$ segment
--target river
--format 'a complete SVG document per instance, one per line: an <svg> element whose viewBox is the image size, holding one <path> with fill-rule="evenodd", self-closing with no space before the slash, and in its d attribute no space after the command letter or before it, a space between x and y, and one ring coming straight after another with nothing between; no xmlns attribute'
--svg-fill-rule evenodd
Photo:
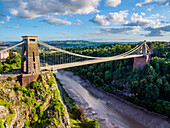
<svg viewBox="0 0 170 128"><path fill-rule="evenodd" d="M97 118L99 123L100 123L101 128L144 128L148 127L161 128L165 128L170 126L168 122L166 120L162 119L156 118L156 115L152 114L148 116L141 110L136 108L131 105L119 100L112 96L111 96L96 88L92 85L78 76L75 75L71 72L60 70L59 72L55 74L56 78L59 79L64 88L69 95L71 97L75 100L76 104L77 104L83 109L84 109L86 116L92 119Z"/></svg>

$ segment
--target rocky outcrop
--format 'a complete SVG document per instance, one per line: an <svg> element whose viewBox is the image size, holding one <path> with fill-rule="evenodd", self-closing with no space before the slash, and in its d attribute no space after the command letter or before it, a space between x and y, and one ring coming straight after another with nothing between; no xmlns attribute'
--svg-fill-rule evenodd
<svg viewBox="0 0 170 128"><path fill-rule="evenodd" d="M70 128L69 116L67 112L67 109L62 102L59 90L54 78L53 74L49 73L44 73L46 74L40 74L38 81L33 82L28 88L25 88L20 85L19 82L14 81L0 81L0 127L12 128L14 127L18 128L27 127L36 127L57 128Z"/></svg>

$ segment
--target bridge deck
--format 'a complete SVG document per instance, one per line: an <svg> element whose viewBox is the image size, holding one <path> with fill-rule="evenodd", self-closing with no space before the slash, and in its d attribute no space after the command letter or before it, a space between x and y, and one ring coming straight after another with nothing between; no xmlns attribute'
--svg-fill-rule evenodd
<svg viewBox="0 0 170 128"><path fill-rule="evenodd" d="M47 66L45 67L41 67L41 70L54 70L68 68L80 66L92 64L97 63L106 62L116 60L126 59L130 58L141 57L145 55L128 55L130 56L122 57L124 56L118 57L111 57L96 59L83 61L70 63L60 64Z"/></svg>

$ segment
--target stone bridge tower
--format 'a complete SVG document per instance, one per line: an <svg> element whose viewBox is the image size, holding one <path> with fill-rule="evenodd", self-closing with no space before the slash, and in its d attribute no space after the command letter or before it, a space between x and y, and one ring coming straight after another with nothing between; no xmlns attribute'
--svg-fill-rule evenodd
<svg viewBox="0 0 170 128"><path fill-rule="evenodd" d="M24 43L22 45L22 50L21 65L21 70L23 73L30 74L39 74L40 72L40 65L39 54L37 42L37 36L22 36Z"/></svg>
<svg viewBox="0 0 170 128"><path fill-rule="evenodd" d="M134 59L133 69L138 68L143 69L145 64L150 62L150 56L147 52L147 48L146 41L142 42L140 42L140 44L143 43L143 46L139 48L138 53L140 56L142 54L144 56L135 58Z"/></svg>

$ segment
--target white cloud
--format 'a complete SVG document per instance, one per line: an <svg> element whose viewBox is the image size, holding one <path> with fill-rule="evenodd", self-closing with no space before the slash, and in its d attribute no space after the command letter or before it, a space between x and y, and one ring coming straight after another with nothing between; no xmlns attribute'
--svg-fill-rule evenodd
<svg viewBox="0 0 170 128"><path fill-rule="evenodd" d="M141 11L141 15L145 16L146 14L142 12Z"/></svg>
<svg viewBox="0 0 170 128"><path fill-rule="evenodd" d="M170 32L170 24L162 26L156 28L152 28L152 27L145 28L145 31L150 31L150 33L149 33L144 36L149 37L162 36L163 36L164 33L169 32Z"/></svg>
<svg viewBox="0 0 170 128"><path fill-rule="evenodd" d="M10 13L24 19L30 19L43 16L45 15L52 14L58 15L59 14L88 14L92 12L96 12L100 0L14 0L7 3L6 4L10 9Z"/></svg>
<svg viewBox="0 0 170 128"><path fill-rule="evenodd" d="M124 24L124 26L134 26L149 27L153 27L154 28L159 26L161 22L159 19L153 20L141 17L143 16L141 15L140 15L137 13L133 13L133 15L131 17L131 22L127 24Z"/></svg>
<svg viewBox="0 0 170 128"><path fill-rule="evenodd" d="M129 24L125 24L122 26L131 27L140 27L140 30L143 30L140 32L145 32L145 34L141 34L142 37L144 35L146 37L154 37L163 36L165 33L170 32L170 25L168 24L167 24L160 26L162 22L163 23L168 23L170 22L161 21L158 19L156 18L160 17L160 14L159 13L155 14L153 14L149 17L145 17L145 18L141 15L143 14L139 15L138 13L133 13L133 15L131 17L131 22L127 23ZM146 34L146 31L148 31L150 32ZM130 29L129 27L128 29ZM127 30L126 28L125 30Z"/></svg>
<svg viewBox="0 0 170 128"><path fill-rule="evenodd" d="M75 22L74 25L81 25L83 22L82 21L78 19L76 24Z"/></svg>
<svg viewBox="0 0 170 128"><path fill-rule="evenodd" d="M126 11L122 11L111 13L110 12L108 16L102 15L97 14L94 18L90 20L90 21L94 23L102 26L106 25L110 25L111 23L115 24L119 24L124 23L124 24L128 22L124 20L126 19L124 18L127 18L128 14L128 10L124 10Z"/></svg>
<svg viewBox="0 0 170 128"><path fill-rule="evenodd" d="M15 25L13 26L9 26L6 28L19 28L21 26L19 25Z"/></svg>
<svg viewBox="0 0 170 128"><path fill-rule="evenodd" d="M4 24L6 22L2 21L1 20L0 24Z"/></svg>
<svg viewBox="0 0 170 128"><path fill-rule="evenodd" d="M134 26L124 26L120 27L104 27L100 28L101 33L108 34L121 34L119 33L124 34L135 34L140 31L140 27Z"/></svg>
<svg viewBox="0 0 170 128"><path fill-rule="evenodd" d="M101 15L97 14L94 18L90 20L90 21L94 23L102 26L107 25L111 24L110 23L106 18L108 18L104 15Z"/></svg>
<svg viewBox="0 0 170 128"><path fill-rule="evenodd" d="M149 8L146 10L150 11L153 9Z"/></svg>
<svg viewBox="0 0 170 128"><path fill-rule="evenodd" d="M65 32L58 32L61 34L67 35L71 35L71 33Z"/></svg>
<svg viewBox="0 0 170 128"><path fill-rule="evenodd" d="M8 21L9 22L11 18L10 16L6 16L6 21Z"/></svg>
<svg viewBox="0 0 170 128"><path fill-rule="evenodd" d="M57 25L55 26L64 25L69 25L73 24L69 21L64 20L53 17L52 16L48 16L48 17L41 21L42 22L44 22L51 25Z"/></svg>
<svg viewBox="0 0 170 128"><path fill-rule="evenodd" d="M160 14L158 12L157 14L153 14L148 18L156 18L160 17Z"/></svg>
<svg viewBox="0 0 170 128"><path fill-rule="evenodd" d="M106 5L109 6L115 7L121 4L121 0L106 0Z"/></svg>
<svg viewBox="0 0 170 128"><path fill-rule="evenodd" d="M144 5L155 4L159 4L163 5L161 4L166 5L170 5L170 0L145 0L144 2L138 3L135 5L138 6L142 7Z"/></svg>
<svg viewBox="0 0 170 128"><path fill-rule="evenodd" d="M13 15L17 15L18 13L18 11L14 9L10 9L10 13Z"/></svg>
<svg viewBox="0 0 170 128"><path fill-rule="evenodd" d="M154 6L150 6L147 10L148 11L152 11L150 10L154 9Z"/></svg>
<svg viewBox="0 0 170 128"><path fill-rule="evenodd" d="M111 13L109 13L109 16L107 18L108 21L110 21L110 23L118 24L122 23L126 23L127 22L123 19L126 18L127 18L128 14L128 10L124 10L126 11L122 11Z"/></svg>

